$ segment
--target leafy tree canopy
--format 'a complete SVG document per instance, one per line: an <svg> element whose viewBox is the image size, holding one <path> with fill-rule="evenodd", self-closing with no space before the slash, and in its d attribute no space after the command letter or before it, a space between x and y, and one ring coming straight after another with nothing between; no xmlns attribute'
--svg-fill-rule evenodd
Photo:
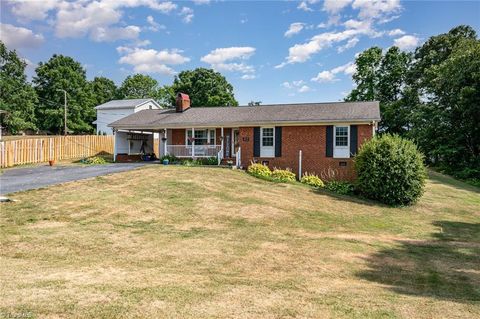
<svg viewBox="0 0 480 319"><path fill-rule="evenodd" d="M95 105L99 105L107 102L116 98L118 94L116 85L113 81L105 77L95 77L93 81L90 82L91 89L95 103Z"/></svg>
<svg viewBox="0 0 480 319"><path fill-rule="evenodd" d="M157 98L158 82L154 79L147 75L140 74L136 74L132 76L129 76L124 80L119 89L119 98L126 99L152 98Z"/></svg>
<svg viewBox="0 0 480 319"><path fill-rule="evenodd" d="M222 74L211 69L202 68L198 68L194 70L182 71L176 76L172 85L168 92L170 95L170 101L171 105L175 105L175 93L181 92L189 95L190 97L192 107L206 106L238 106L238 103L235 99L233 91L233 87Z"/></svg>
<svg viewBox="0 0 480 319"><path fill-rule="evenodd" d="M5 126L8 131L15 134L27 129L36 129L35 105L38 101L35 91L27 81L25 73L26 62L18 57L16 51L9 51L6 47L4 43L0 40L0 109L9 112L5 115L2 115L2 126Z"/></svg>
<svg viewBox="0 0 480 319"><path fill-rule="evenodd" d="M63 131L64 111L64 94L60 90L66 90L68 103L67 114L67 128L76 133L93 132L92 122L95 118L95 101L89 85L86 79L86 74L81 64L70 57L59 55L53 55L47 63L40 62L36 70L36 75L33 79L37 93L40 100L37 110L37 114L40 128L54 132L59 133Z"/></svg>

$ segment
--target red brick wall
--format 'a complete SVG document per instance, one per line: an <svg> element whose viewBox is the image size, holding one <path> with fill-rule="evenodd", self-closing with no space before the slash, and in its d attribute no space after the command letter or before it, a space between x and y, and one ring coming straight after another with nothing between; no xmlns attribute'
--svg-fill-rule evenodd
<svg viewBox="0 0 480 319"><path fill-rule="evenodd" d="M254 158L253 153L253 127L248 127L240 128L240 134L241 158L242 166L247 167L253 159L258 162L267 161L270 168L290 168L294 173L298 174L298 168L299 150L302 150L302 174L306 172L315 173L325 180L333 179L346 180L351 180L355 178L352 159L336 159L325 156L326 150L326 126L285 126L282 130L282 156L275 158ZM372 137L372 125L358 125L358 147L367 139ZM340 162L346 162L346 166L340 166Z"/></svg>

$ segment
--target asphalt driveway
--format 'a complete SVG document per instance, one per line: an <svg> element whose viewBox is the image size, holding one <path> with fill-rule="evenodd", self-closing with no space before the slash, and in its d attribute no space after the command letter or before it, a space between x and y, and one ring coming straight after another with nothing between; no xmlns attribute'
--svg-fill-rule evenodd
<svg viewBox="0 0 480 319"><path fill-rule="evenodd" d="M3 174L0 174L0 195L44 187L46 186L98 176L120 172L131 170L149 164L147 163L114 163L116 164L92 165L79 165L57 166L51 167L47 165L21 168L15 168L4 170Z"/></svg>

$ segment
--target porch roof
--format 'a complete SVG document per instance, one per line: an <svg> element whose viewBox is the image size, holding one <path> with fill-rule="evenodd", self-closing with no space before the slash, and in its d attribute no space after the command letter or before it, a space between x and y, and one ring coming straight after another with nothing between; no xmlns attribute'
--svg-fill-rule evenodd
<svg viewBox="0 0 480 319"><path fill-rule="evenodd" d="M380 120L379 101L369 102L345 102L323 103L288 104L230 107L192 107L181 113L177 113L174 109L152 110L144 110L125 117L107 125L119 129L147 129L180 128L193 127L246 126L294 124L316 124L338 122L368 122Z"/></svg>

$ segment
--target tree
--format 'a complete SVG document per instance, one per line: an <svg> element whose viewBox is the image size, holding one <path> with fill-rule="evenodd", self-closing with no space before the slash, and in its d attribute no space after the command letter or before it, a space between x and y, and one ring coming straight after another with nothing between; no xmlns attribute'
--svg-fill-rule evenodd
<svg viewBox="0 0 480 319"><path fill-rule="evenodd" d="M346 100L351 101L372 101L378 99L378 89L380 81L380 75L379 71L382 59L382 49L378 47L373 47L361 53L355 60L356 70L352 77L357 87L353 89L351 93L347 96Z"/></svg>
<svg viewBox="0 0 480 319"><path fill-rule="evenodd" d="M140 74L136 74L132 76L128 76L123 82L119 89L119 98L126 99L152 98L156 98L157 96L158 84L156 80L149 76Z"/></svg>
<svg viewBox="0 0 480 319"><path fill-rule="evenodd" d="M480 97L479 70L480 66L479 43L474 30L468 26L459 26L446 33L431 37L420 47L415 52L415 60L410 77L410 81L419 98L414 119L412 134L429 161L444 168L448 172L463 178L480 178L480 161L479 154L480 133L479 129L480 115L479 105Z"/></svg>
<svg viewBox="0 0 480 319"><path fill-rule="evenodd" d="M9 112L2 117L2 126L5 125L8 131L15 134L27 129L36 129L35 105L38 101L36 93L32 87L27 81L25 73L26 62L18 57L16 51L9 51L6 47L4 43L0 41L0 109Z"/></svg>
<svg viewBox="0 0 480 319"><path fill-rule="evenodd" d="M92 123L95 117L95 102L86 78L86 73L81 64L70 57L59 55L53 55L48 62L44 63L41 62L36 69L36 75L33 79L36 91L40 99L37 114L40 128L57 133L63 132L64 110L64 94L58 90L66 90L68 102L67 121L67 127L75 133L84 133L93 131Z"/></svg>
<svg viewBox="0 0 480 319"><path fill-rule="evenodd" d="M403 134L410 128L410 108L404 90L411 61L411 55L401 51L398 47L392 46L384 55L379 47L373 47L365 51L359 55L355 62L356 66L356 71L353 76L353 79L357 85L347 97L346 101L366 101L379 100L382 118L380 124L380 130L384 132Z"/></svg>
<svg viewBox="0 0 480 319"><path fill-rule="evenodd" d="M233 91L233 87L222 74L211 69L202 68L198 68L194 70L182 71L175 78L170 92L180 92L188 94L190 97L192 107L207 106L236 106L239 104L235 99ZM175 96L170 97L172 105L175 104Z"/></svg>
<svg viewBox="0 0 480 319"><path fill-rule="evenodd" d="M116 98L118 94L116 85L113 81L105 77L95 77L93 81L90 82L91 87L91 91L93 95L93 98L95 102L95 105L99 105L114 99Z"/></svg>

